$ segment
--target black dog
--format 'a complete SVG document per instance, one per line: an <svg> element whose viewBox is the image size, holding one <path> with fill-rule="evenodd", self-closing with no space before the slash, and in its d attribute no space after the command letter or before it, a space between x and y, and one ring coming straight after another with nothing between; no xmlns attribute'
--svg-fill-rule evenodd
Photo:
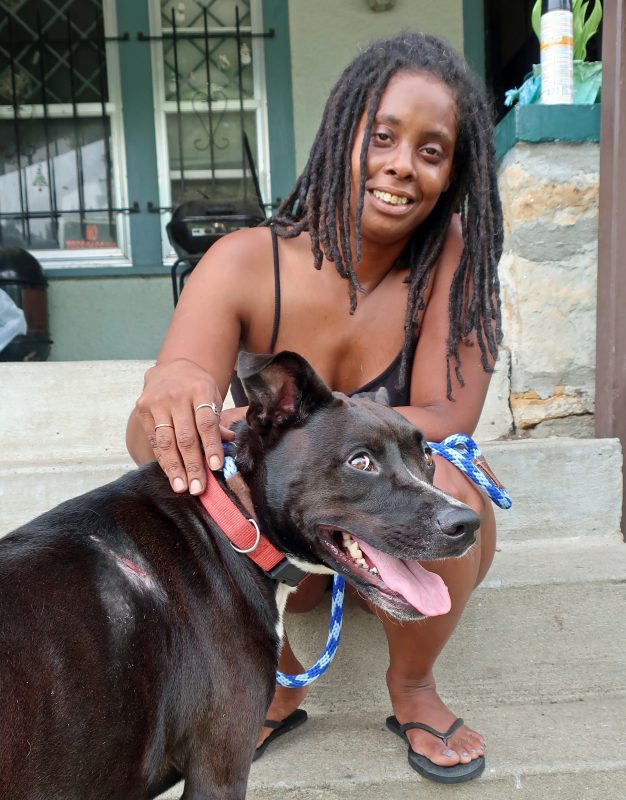
<svg viewBox="0 0 626 800"><path fill-rule="evenodd" d="M0 541L0 797L12 800L136 800L150 796L177 774L185 777L185 800L243 799L257 736L273 694L281 618L287 592L244 555L237 553L195 497L174 494L158 465L152 464L56 508ZM270 358L248 357L239 363L250 403L247 419L237 432L237 465L250 490L261 528L273 544L304 569L341 572L366 596L396 618L413 619L447 610L447 592L440 579L418 566L414 560L460 556L474 541L479 518L470 510L432 487L433 462L422 435L398 414L377 402L332 393L300 356L285 352Z"/></svg>

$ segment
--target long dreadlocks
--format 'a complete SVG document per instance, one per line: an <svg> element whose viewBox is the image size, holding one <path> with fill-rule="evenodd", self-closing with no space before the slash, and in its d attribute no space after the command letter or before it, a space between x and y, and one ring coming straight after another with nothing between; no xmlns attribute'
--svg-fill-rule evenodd
<svg viewBox="0 0 626 800"><path fill-rule="evenodd" d="M309 231L315 267L319 269L324 256L335 264L338 273L349 281L350 309L353 314L361 288L354 268L361 255L360 231L367 173L367 157L375 116L383 93L391 78L399 72L428 73L438 78L452 90L456 100L458 129L452 182L426 220L415 230L402 260L409 265L409 288L399 384L406 385L417 329L419 312L424 308L424 295L431 272L440 258L453 213L460 212L464 248L452 282L449 299L450 325L447 358L447 397L452 395L451 362L460 385L464 385L458 346L475 330L484 371L490 371L502 334L497 266L502 250L502 216L498 194L490 109L484 95L464 60L442 41L427 34L406 32L392 38L374 42L345 69L331 93L305 169L271 221L280 237L290 238ZM360 160L360 178L355 219L355 252L353 257L351 242L351 157L356 129L363 115L367 114Z"/></svg>

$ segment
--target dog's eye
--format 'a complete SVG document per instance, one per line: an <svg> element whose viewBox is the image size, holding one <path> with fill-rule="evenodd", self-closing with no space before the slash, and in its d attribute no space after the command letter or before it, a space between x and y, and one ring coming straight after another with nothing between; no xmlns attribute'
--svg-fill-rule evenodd
<svg viewBox="0 0 626 800"><path fill-rule="evenodd" d="M432 466L434 462L432 451L429 447L426 447L424 451L425 462L428 467Z"/></svg>
<svg viewBox="0 0 626 800"><path fill-rule="evenodd" d="M349 459L349 464L354 468L361 471L373 471L374 467L372 462L369 456L365 453L357 453Z"/></svg>

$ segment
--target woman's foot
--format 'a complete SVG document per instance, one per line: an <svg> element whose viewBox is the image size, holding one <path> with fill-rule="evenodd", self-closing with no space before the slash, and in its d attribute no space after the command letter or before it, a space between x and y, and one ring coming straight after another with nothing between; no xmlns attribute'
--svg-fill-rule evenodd
<svg viewBox="0 0 626 800"><path fill-rule="evenodd" d="M277 684L274 697L265 718L277 722L283 720L298 708L308 692L308 687L287 688ZM304 670L302 664L296 659L288 645L283 647L279 663L279 669L283 672L289 674L301 674ZM263 726L256 744L258 748L273 731L273 729Z"/></svg>
<svg viewBox="0 0 626 800"><path fill-rule="evenodd" d="M423 723L443 733L448 730L457 718L455 714L448 709L437 693L433 675L418 683L397 679L388 670L387 683L394 713L400 724L415 722ZM455 731L446 745L442 741L426 731L416 730L408 730L406 734L413 750L427 758L435 764L445 767L468 763L485 754L485 742L482 736L464 724Z"/></svg>

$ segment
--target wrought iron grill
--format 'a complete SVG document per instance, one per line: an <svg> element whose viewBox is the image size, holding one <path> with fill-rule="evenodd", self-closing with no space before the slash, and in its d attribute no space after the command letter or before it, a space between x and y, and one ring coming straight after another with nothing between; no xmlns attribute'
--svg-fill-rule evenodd
<svg viewBox="0 0 626 800"><path fill-rule="evenodd" d="M110 115L102 0L4 0L0 12L0 243L17 245L33 249L56 249L117 248L116 214L124 209L116 208L114 202Z"/></svg>
<svg viewBox="0 0 626 800"><path fill-rule="evenodd" d="M258 90L253 40L259 36L273 35L271 31L265 34L253 33L251 0L161 0L161 35L156 37L162 42L163 74L163 105L167 141L171 199L173 205L192 198L254 197L258 190L248 163L247 139L253 152L258 152Z"/></svg>

